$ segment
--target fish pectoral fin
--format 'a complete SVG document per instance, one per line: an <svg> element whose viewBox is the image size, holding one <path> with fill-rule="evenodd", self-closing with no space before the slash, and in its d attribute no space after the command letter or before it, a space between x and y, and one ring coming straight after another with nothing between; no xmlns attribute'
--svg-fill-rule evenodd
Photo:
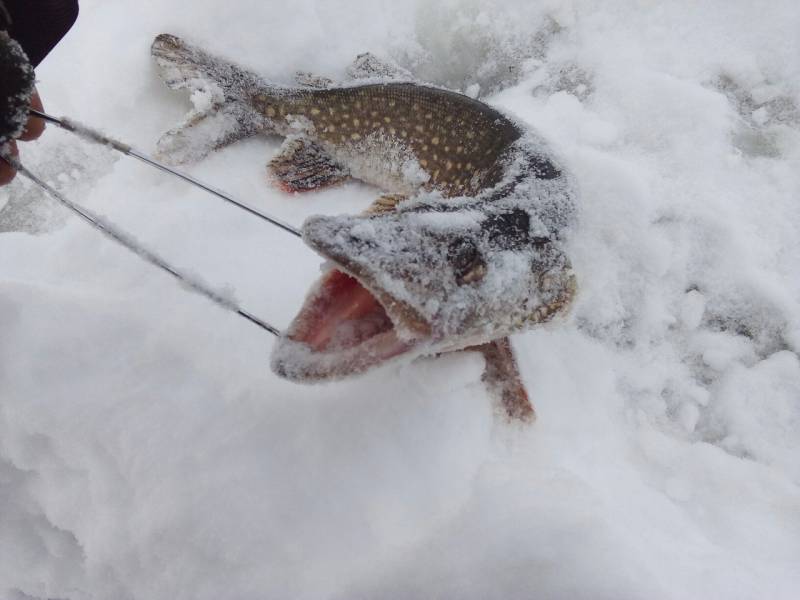
<svg viewBox="0 0 800 600"><path fill-rule="evenodd" d="M346 70L348 76L353 79L373 79L377 78L384 79L395 79L414 80L413 75L407 70L394 63L379 58L371 53L368 52L358 55L350 66Z"/></svg>
<svg viewBox="0 0 800 600"><path fill-rule="evenodd" d="M285 191L294 192L309 191L337 184L347 180L350 176L349 170L337 163L322 147L305 137L290 137L286 139L278 155L271 160L268 167L273 176Z"/></svg>
<svg viewBox="0 0 800 600"><path fill-rule="evenodd" d="M299 86L315 89L326 89L331 87L334 85L334 81L327 77L317 75L313 73L299 71L295 73L294 79Z"/></svg>
<svg viewBox="0 0 800 600"><path fill-rule="evenodd" d="M536 418L535 413L522 380L512 346L508 337L504 337L482 345L469 348L471 350L478 350L483 354L485 361L485 367L482 379L489 389L498 399L509 418L526 422L533 422Z"/></svg>
<svg viewBox="0 0 800 600"><path fill-rule="evenodd" d="M370 215L390 213L394 211L399 203L407 199L408 196L400 194L386 194L377 198L364 212L364 214Z"/></svg>

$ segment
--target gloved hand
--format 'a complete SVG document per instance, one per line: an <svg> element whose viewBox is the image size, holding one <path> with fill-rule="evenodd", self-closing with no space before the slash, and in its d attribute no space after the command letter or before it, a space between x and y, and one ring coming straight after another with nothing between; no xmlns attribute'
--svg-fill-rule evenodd
<svg viewBox="0 0 800 600"><path fill-rule="evenodd" d="M16 139L29 140L39 137L44 129L44 123L39 119L29 119L28 112L29 107L41 108L41 102L34 88L34 69L19 44L10 38L6 32L0 30L0 149L3 154L17 155ZM15 171L4 161L0 161L0 185L5 185L15 177Z"/></svg>
<svg viewBox="0 0 800 600"><path fill-rule="evenodd" d="M28 118L28 107L43 110L41 101L34 87L34 69L62 38L74 23L78 15L78 0L0 0L0 150L13 156L17 155L16 140L31 140L39 137L44 129L44 122L37 118ZM0 186L12 180L16 172L5 162L0 160Z"/></svg>
<svg viewBox="0 0 800 600"><path fill-rule="evenodd" d="M28 120L28 110L34 88L34 70L27 57L19 44L10 38L6 32L0 30L0 144L8 142L18 137L23 131Z"/></svg>

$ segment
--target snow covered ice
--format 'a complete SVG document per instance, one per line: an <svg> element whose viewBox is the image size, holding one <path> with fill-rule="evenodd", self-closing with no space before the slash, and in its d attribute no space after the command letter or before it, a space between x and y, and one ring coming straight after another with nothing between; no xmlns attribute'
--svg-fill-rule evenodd
<svg viewBox="0 0 800 600"><path fill-rule="evenodd" d="M187 290L73 218L64 218L22 180L0 191L0 589L7 598L564 598L797 598L800 594L800 142L800 8L795 1L671 3L458 0L395 2L337 1L140 2L84 0L78 25L36 73L46 109L91 124L145 150L184 116L188 100L161 87L148 53L154 35L169 31L279 81L299 70L339 79L356 55L370 50L435 83L458 87L534 126L577 176L580 219L570 249L580 289L570 318L512 338L539 418L531 427L510 426L495 414L480 380L481 358L465 353L384 369L350 381L312 387L292 385L269 373L271 337ZM289 322L319 270L320 259L296 240L185 185L50 128L38 143L20 145L23 161L64 193L125 228L136 238L217 288L231 289L245 308L281 326ZM295 225L310 215L360 212L377 194L359 183L294 198L268 186L263 167L280 141L254 137L189 166L193 174Z"/></svg>

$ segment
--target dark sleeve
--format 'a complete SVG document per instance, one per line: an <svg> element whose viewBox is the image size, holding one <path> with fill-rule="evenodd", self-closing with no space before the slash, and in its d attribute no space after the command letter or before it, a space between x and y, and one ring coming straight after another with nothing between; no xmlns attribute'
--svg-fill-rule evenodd
<svg viewBox="0 0 800 600"><path fill-rule="evenodd" d="M7 26L7 30L10 36L20 44L34 66L38 66L45 57L65 35L76 21L78 14L78 0L1 0L0 4L4 4L10 22Z"/></svg>

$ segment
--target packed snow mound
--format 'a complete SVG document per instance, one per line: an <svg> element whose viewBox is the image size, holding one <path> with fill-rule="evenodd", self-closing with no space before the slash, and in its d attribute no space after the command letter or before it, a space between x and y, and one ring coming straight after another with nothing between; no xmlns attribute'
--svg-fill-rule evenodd
<svg viewBox="0 0 800 600"><path fill-rule="evenodd" d="M580 191L580 221L568 243L579 291L571 318L512 338L539 419L532 427L511 426L496 417L480 380L481 360L468 352L388 367L356 379L323 386L298 386L272 376L267 360L274 341L257 328L192 294L74 219L63 217L22 180L0 192L0 459L0 594L10 598L124 598L148 600L191 598L688 598L793 599L800 595L800 210L800 55L797 51L800 6L793 0L761 5L719 0L649 5L623 0L606 3L453 0L409 3L246 0L221 4L210 0L151 4L84 0L78 25L36 73L46 109L91 124L146 150L185 116L188 100L163 88L148 52L153 38L168 30L275 81L290 81L298 70L340 79L355 56L367 51L396 61L423 79L474 94L539 130L573 172ZM161 174L50 129L36 144L21 144L22 160L61 191L128 230L135 238L217 287L230 288L244 307L277 325L287 325L318 273L321 259L298 241ZM295 198L270 188L263 169L280 140L254 137L189 166L192 173L295 225L314 214L357 213L374 200L378 190L356 183Z"/></svg>

